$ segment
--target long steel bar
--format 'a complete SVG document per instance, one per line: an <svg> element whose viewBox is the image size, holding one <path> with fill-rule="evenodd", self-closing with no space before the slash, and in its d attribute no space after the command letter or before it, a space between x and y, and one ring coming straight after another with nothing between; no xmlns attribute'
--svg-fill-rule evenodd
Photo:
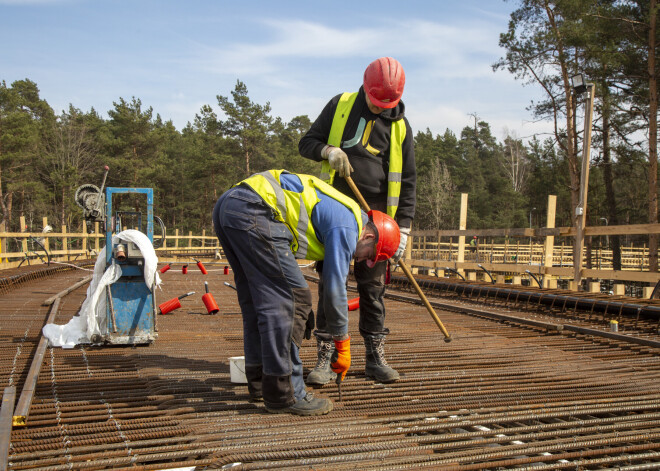
<svg viewBox="0 0 660 471"><path fill-rule="evenodd" d="M0 471L6 471L8 468L8 454L10 445L12 425L12 415L14 407L16 394L16 390L15 386L7 386L4 390L2 401L2 406L0 409Z"/></svg>
<svg viewBox="0 0 660 471"><path fill-rule="evenodd" d="M82 279L68 288L45 300L43 304L45 306L53 304L56 300L65 296L71 292L84 285L90 282L92 278L92 274Z"/></svg>

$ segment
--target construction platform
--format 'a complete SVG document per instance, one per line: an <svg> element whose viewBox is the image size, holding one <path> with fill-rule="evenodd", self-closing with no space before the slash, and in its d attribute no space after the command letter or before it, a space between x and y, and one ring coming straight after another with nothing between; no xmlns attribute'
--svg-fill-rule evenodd
<svg viewBox="0 0 660 471"><path fill-rule="evenodd" d="M437 313L454 340L448 344L425 308L401 296L399 300L387 299L387 324L391 331L386 344L387 360L402 376L395 384L378 384L364 377L364 347L359 337L357 311L349 313L353 364L342 386L342 402L334 382L311 391L334 401L334 410L326 416L308 418L267 413L261 404L249 403L246 385L231 382L229 358L242 355L242 323L235 290L223 284L234 279L218 265L209 267L207 276L192 267L186 275L175 266L163 275L162 289L156 293L159 303L193 290L198 294L181 299L182 307L157 319L158 340L147 346L46 348L25 425L7 428L6 421L0 424L0 450L7 449L3 469L80 470L113 469L150 470L175 468L200 469L390 470L399 469L488 470L503 469L604 469L635 470L660 469L660 360L659 335L646 332L647 344L626 341L626 322L622 321L620 337L591 335L582 331L548 328L547 309L527 315L528 322L479 315L474 300ZM43 326L52 308L44 302L91 274L75 268L47 269L33 266L0 275L13 281L0 286L0 386L15 386L17 400L26 385ZM86 294L85 284L62 297L54 323L63 324L76 314ZM316 362L315 342L307 340L300 352L306 375ZM221 312L210 316L201 300L206 280ZM514 316L517 306L500 304L487 307ZM4 399L0 421L8 406ZM317 287L310 281L315 300Z"/></svg>

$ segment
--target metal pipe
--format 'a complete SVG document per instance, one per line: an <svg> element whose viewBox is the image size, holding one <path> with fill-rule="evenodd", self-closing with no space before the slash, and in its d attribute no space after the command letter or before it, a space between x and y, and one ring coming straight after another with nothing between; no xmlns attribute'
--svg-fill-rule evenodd
<svg viewBox="0 0 660 471"><path fill-rule="evenodd" d="M586 294L580 295L573 295L565 294L565 291L554 292L549 290L537 291L531 291L522 289L506 288L501 285L495 286L480 284L464 283L440 280L423 280L422 285L431 289L447 291L452 291L459 295L470 295L478 288L481 296L505 299L516 299L520 302L534 303L549 306L565 306L565 309L573 309L591 311L600 313L609 312L620 312L624 315L647 316L660 319L660 305L629 302L618 299L607 299L591 297ZM394 281L405 282L405 278L393 276Z"/></svg>
<svg viewBox="0 0 660 471"><path fill-rule="evenodd" d="M484 267L480 264L477 264L477 266L481 269L486 272L486 274L490 277L492 285L493 284L495 284L495 281L493 277L489 271Z"/></svg>

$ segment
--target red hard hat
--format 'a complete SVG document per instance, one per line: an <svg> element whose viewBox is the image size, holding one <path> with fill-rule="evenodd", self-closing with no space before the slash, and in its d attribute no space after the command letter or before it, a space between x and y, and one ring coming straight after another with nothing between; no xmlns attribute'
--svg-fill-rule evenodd
<svg viewBox="0 0 660 471"><path fill-rule="evenodd" d="M375 255L373 259L367 261L368 267L373 267L377 262L386 260L393 256L399 247L400 239L400 232L398 224L388 215L380 211L375 210L371 210L368 214L370 222L372 222L376 228L377 232L377 238L375 248Z"/></svg>
<svg viewBox="0 0 660 471"><path fill-rule="evenodd" d="M403 93L405 82L405 74L401 65L397 60L390 57L382 57L369 64L365 71L363 83L365 92L370 100L375 106L388 109L393 108L397 105Z"/></svg>

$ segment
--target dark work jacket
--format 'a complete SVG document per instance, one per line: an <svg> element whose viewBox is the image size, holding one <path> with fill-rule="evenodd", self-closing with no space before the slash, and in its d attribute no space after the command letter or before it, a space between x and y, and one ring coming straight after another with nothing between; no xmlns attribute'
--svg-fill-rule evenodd
<svg viewBox="0 0 660 471"><path fill-rule="evenodd" d="M395 219L401 227L410 227L414 217L416 201L416 173L414 153L414 137L410 126L404 115L405 106L401 100L395 108L388 109L377 115L372 113L367 106L363 89L361 86L359 93L351 110L343 133L341 147L347 155L354 170L351 176L356 185L371 208L385 211L387 198L391 124L394 120L403 119L406 126L406 136L402 146L403 161L401 191ZM322 160L321 151L327 143L340 94L329 101L309 130L299 142L299 151L302 156L319 162ZM345 194L355 198L354 194L343 178L336 174L332 185ZM366 123L361 135L356 137L362 117ZM370 152L367 147L377 151L376 155Z"/></svg>

